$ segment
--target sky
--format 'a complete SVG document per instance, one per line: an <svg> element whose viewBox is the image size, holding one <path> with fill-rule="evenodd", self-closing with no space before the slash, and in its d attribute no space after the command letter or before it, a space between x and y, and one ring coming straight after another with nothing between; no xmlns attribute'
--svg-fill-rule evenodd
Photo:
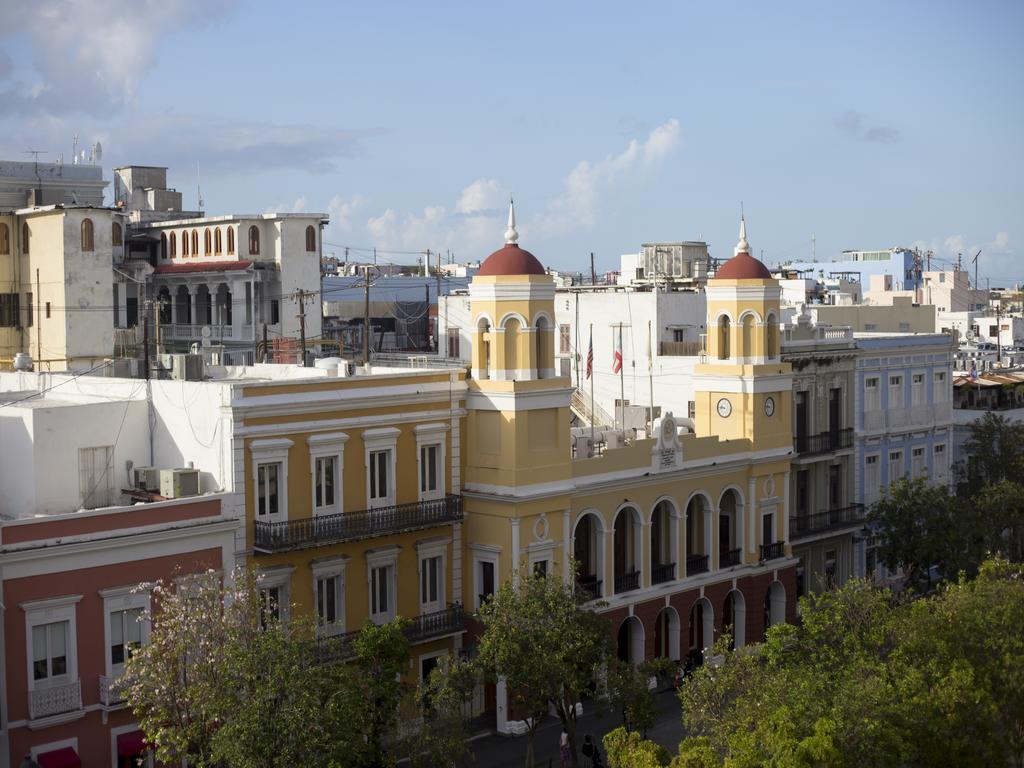
<svg viewBox="0 0 1024 768"><path fill-rule="evenodd" d="M752 248L770 265L794 259L830 260L845 249L912 246L933 250L937 264L981 251L978 274L994 286L1024 281L1024 4L1018 0L961 2L576 2L271 2L244 0L0 0L0 160L29 159L28 148L70 161L73 135L85 146L101 140L105 173L126 164L165 165L187 208L195 207L199 180L207 214L294 211L329 213L324 251L359 259L376 246L381 259L413 264L425 248L474 262L502 245L509 196L515 196L521 244L554 269L587 270L592 251L599 271L618 267L618 256L651 241L705 239L715 257L731 257L742 205Z"/></svg>

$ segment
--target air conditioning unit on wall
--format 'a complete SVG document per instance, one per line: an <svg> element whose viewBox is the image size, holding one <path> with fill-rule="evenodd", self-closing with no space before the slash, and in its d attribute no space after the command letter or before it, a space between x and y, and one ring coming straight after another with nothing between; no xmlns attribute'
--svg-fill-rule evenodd
<svg viewBox="0 0 1024 768"><path fill-rule="evenodd" d="M135 467L133 470L133 487L137 489L153 492L160 490L160 473L158 469L154 467Z"/></svg>
<svg viewBox="0 0 1024 768"><path fill-rule="evenodd" d="M177 468L160 470L160 495L166 498L179 498L199 495L199 471L191 468Z"/></svg>

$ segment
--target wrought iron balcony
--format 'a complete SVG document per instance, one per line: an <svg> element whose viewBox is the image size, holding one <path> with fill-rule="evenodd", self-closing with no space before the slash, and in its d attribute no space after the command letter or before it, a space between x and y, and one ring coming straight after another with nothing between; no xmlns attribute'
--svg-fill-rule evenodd
<svg viewBox="0 0 1024 768"><path fill-rule="evenodd" d="M406 626L405 633L411 644L420 643L436 638L465 631L465 615L461 603L454 603L441 610L417 616ZM317 638L317 655L320 661L324 662L349 660L355 656L353 641L360 634L359 630L339 635Z"/></svg>
<svg viewBox="0 0 1024 768"><path fill-rule="evenodd" d="M657 584L675 580L675 563L667 563L665 564L657 564L653 565L651 579L652 584Z"/></svg>
<svg viewBox="0 0 1024 768"><path fill-rule="evenodd" d="M590 576L581 576L576 579L577 588L586 595L587 599L592 600L600 599L602 596L602 589L603 581L597 578L595 574Z"/></svg>
<svg viewBox="0 0 1024 768"><path fill-rule="evenodd" d="M125 699L123 687L119 685L120 677L101 675L99 678L99 702L105 706L116 706L124 703Z"/></svg>
<svg viewBox="0 0 1024 768"><path fill-rule="evenodd" d="M709 555L688 555L686 561L686 575L690 576L710 571L710 559Z"/></svg>
<svg viewBox="0 0 1024 768"><path fill-rule="evenodd" d="M373 509L276 522L254 521L254 545L256 550L264 552L278 552L370 538L437 526L460 521L463 517L462 496L449 495L444 498Z"/></svg>
<svg viewBox="0 0 1024 768"><path fill-rule="evenodd" d="M856 503L846 506L827 510L813 514L798 515L790 519L790 537L794 540L824 532L862 525L865 519L865 508L863 504Z"/></svg>
<svg viewBox="0 0 1024 768"><path fill-rule="evenodd" d="M720 553L719 561L722 568L740 565L742 561L742 550L738 548L721 552Z"/></svg>
<svg viewBox="0 0 1024 768"><path fill-rule="evenodd" d="M30 719L33 720L82 710L80 681L76 680L65 684L50 686L29 691L28 698Z"/></svg>
<svg viewBox="0 0 1024 768"><path fill-rule="evenodd" d="M615 576L614 583L616 594L638 589L640 584L640 572L635 570L634 571Z"/></svg>
<svg viewBox="0 0 1024 768"><path fill-rule="evenodd" d="M760 550L760 559L763 561L768 561L784 557L784 548L785 542L781 541L776 542L761 545Z"/></svg>
<svg viewBox="0 0 1024 768"><path fill-rule="evenodd" d="M794 447L797 454L808 455L827 453L852 447L854 430L849 428L832 431L828 431L815 435L794 435Z"/></svg>

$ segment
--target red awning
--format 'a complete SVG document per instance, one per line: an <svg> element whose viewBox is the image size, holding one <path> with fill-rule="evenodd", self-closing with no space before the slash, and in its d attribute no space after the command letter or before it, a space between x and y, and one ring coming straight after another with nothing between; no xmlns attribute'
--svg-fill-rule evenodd
<svg viewBox="0 0 1024 768"><path fill-rule="evenodd" d="M59 749L51 751L38 755L37 761L41 768L81 768L81 762L77 753L73 747L64 747Z"/></svg>
<svg viewBox="0 0 1024 768"><path fill-rule="evenodd" d="M118 755L122 757L141 755L148 747L145 741L144 735L141 730L136 730L131 732L117 735L117 749Z"/></svg>

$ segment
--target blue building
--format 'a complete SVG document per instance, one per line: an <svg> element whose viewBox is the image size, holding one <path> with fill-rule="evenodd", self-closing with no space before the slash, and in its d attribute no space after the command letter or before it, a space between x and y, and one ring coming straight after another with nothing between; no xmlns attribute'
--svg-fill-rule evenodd
<svg viewBox="0 0 1024 768"><path fill-rule="evenodd" d="M892 248L883 250L854 250L842 252L841 257L832 261L796 261L784 266L788 269L812 272L814 278L826 278L837 273L854 273L858 275L863 290L869 290L871 275L891 275L893 279L892 290L912 290L919 286L914 270L914 255L911 250L904 248Z"/></svg>
<svg viewBox="0 0 1024 768"><path fill-rule="evenodd" d="M926 477L935 483L951 484L952 422L952 373L953 339L947 334L890 334L856 333L858 352L855 373L855 477L857 501L869 506L879 499L891 482L901 477ZM875 572L872 548L867 545L865 553L865 573Z"/></svg>

